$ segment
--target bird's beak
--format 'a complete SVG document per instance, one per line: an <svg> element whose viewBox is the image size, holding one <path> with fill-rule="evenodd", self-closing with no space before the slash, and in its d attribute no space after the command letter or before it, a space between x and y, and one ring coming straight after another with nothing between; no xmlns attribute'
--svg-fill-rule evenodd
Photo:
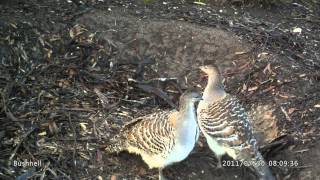
<svg viewBox="0 0 320 180"><path fill-rule="evenodd" d="M203 79L207 79L208 76L209 75L204 72L202 70L200 74L200 79L203 80Z"/></svg>
<svg viewBox="0 0 320 180"><path fill-rule="evenodd" d="M200 66L199 69L201 70L200 77L203 78L208 76L208 75L205 70L205 67L204 66Z"/></svg>
<svg viewBox="0 0 320 180"><path fill-rule="evenodd" d="M200 101L203 100L203 97L198 97L200 98L196 98L196 101Z"/></svg>

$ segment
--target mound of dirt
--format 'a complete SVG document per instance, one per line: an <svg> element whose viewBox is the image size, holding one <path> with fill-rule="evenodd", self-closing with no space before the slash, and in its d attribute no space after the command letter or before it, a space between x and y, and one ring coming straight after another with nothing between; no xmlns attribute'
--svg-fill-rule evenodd
<svg viewBox="0 0 320 180"><path fill-rule="evenodd" d="M112 42L120 51L114 64L119 63L139 63L133 61L142 61L143 58L149 57L155 59L156 63L150 67L156 71L154 76L164 78L177 77L184 87L192 86L199 81L199 77L194 77L195 71L198 71L198 66L206 61L210 61L217 64L222 68L234 68L244 65L248 60L244 58L239 58L239 54L246 54L251 48L245 42L241 41L238 37L231 33L220 29L204 27L181 21L148 19L149 18L141 19L129 16L119 10L114 10L111 12L97 11L85 15L77 19L76 23L89 29L93 33L97 35L97 38L102 39L109 43Z"/></svg>

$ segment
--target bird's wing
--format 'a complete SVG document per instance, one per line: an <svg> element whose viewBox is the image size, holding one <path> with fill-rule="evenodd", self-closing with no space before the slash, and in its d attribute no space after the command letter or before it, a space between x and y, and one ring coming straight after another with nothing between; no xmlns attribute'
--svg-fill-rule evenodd
<svg viewBox="0 0 320 180"><path fill-rule="evenodd" d="M154 113L150 114L135 118L130 121L125 123L122 128L121 131L125 131L131 128L132 127L133 127L141 121L146 120L150 120L158 118L156 117L157 115L158 114L164 111L160 110L161 109L156 109Z"/></svg>
<svg viewBox="0 0 320 180"><path fill-rule="evenodd" d="M170 123L172 127L176 128L177 127L178 113L179 115L178 111L175 111L171 112L168 116L168 120Z"/></svg>
<svg viewBox="0 0 320 180"><path fill-rule="evenodd" d="M205 133L209 135L213 138L220 144L226 145L230 147L237 148L242 148L250 146L256 146L256 141L254 137L253 138L252 128L245 110L240 103L238 99L228 94L224 99L216 102L210 103L198 111L199 112L198 116L200 127Z"/></svg>
<svg viewBox="0 0 320 180"><path fill-rule="evenodd" d="M130 124L126 125L122 131L123 134L129 147L134 147L134 148L149 154L163 154L167 152L173 147L174 143L174 127L169 120L171 116L177 112L173 111L162 111L145 116L133 121Z"/></svg>
<svg viewBox="0 0 320 180"><path fill-rule="evenodd" d="M274 179L272 174L266 163L259 165L264 160L259 152L256 144L256 140L253 135L252 127L249 120L248 116L245 110L237 98L230 95L227 95L223 100L212 103L206 106L202 106L198 111L198 119L201 130L208 135L217 141L220 145L228 147L234 150L234 154L233 158L240 160L250 161L257 164L256 166L252 166L257 170L259 176L263 179Z"/></svg>
<svg viewBox="0 0 320 180"><path fill-rule="evenodd" d="M146 119L151 119L151 117L148 117L151 115L145 115L147 116L142 116L131 120L131 121L125 123L122 128L121 130L122 132L128 130L133 127L137 124L138 124L142 121Z"/></svg>

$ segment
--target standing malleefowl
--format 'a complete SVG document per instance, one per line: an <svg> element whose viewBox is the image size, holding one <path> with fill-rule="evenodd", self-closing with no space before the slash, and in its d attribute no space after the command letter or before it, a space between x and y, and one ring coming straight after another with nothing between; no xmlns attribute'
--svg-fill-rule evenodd
<svg viewBox="0 0 320 180"><path fill-rule="evenodd" d="M215 153L219 161L218 167L221 167L221 155L227 154L235 160L237 160L253 167L261 180L273 180L275 179L270 170L267 164L258 150L255 137L253 135L253 131L247 114L237 98L225 92L221 79L221 76L217 67L212 65L200 66L201 70L208 75L208 82L203 94L203 99L199 104L197 111L198 117L198 124L206 139L210 149Z"/></svg>
<svg viewBox="0 0 320 180"><path fill-rule="evenodd" d="M137 118L124 126L118 135L117 135L111 140L112 144L106 148L107 152L112 153L123 151L127 151L131 153L139 154L147 165L151 168L159 168L159 179L165 179L162 174L162 169L171 164L184 160L190 153L194 147L199 135L199 129L197 125L197 122L195 106L195 102L202 100L202 96L198 92L192 91L187 91L180 96L179 107L179 111L174 110L168 111L159 111L152 114Z"/></svg>

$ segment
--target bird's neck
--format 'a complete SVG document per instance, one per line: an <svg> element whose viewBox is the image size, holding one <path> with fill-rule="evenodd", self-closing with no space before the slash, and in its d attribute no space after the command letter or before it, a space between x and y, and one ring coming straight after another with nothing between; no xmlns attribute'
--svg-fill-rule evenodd
<svg viewBox="0 0 320 180"><path fill-rule="evenodd" d="M179 144L193 143L193 141L195 141L198 130L195 107L194 103L190 102L184 104L184 107L180 109L180 118L181 122L178 124L180 124L176 131L177 137Z"/></svg>
<svg viewBox="0 0 320 180"><path fill-rule="evenodd" d="M184 102L180 107L180 115L184 117L193 116L195 115L195 110L194 103L192 102ZM185 120L189 119L191 118L182 118Z"/></svg>
<svg viewBox="0 0 320 180"><path fill-rule="evenodd" d="M208 101L213 102L211 101L216 101L226 96L226 92L224 90L223 85L219 76L215 76L209 75L208 78L208 82L203 94L203 97L204 101Z"/></svg>

